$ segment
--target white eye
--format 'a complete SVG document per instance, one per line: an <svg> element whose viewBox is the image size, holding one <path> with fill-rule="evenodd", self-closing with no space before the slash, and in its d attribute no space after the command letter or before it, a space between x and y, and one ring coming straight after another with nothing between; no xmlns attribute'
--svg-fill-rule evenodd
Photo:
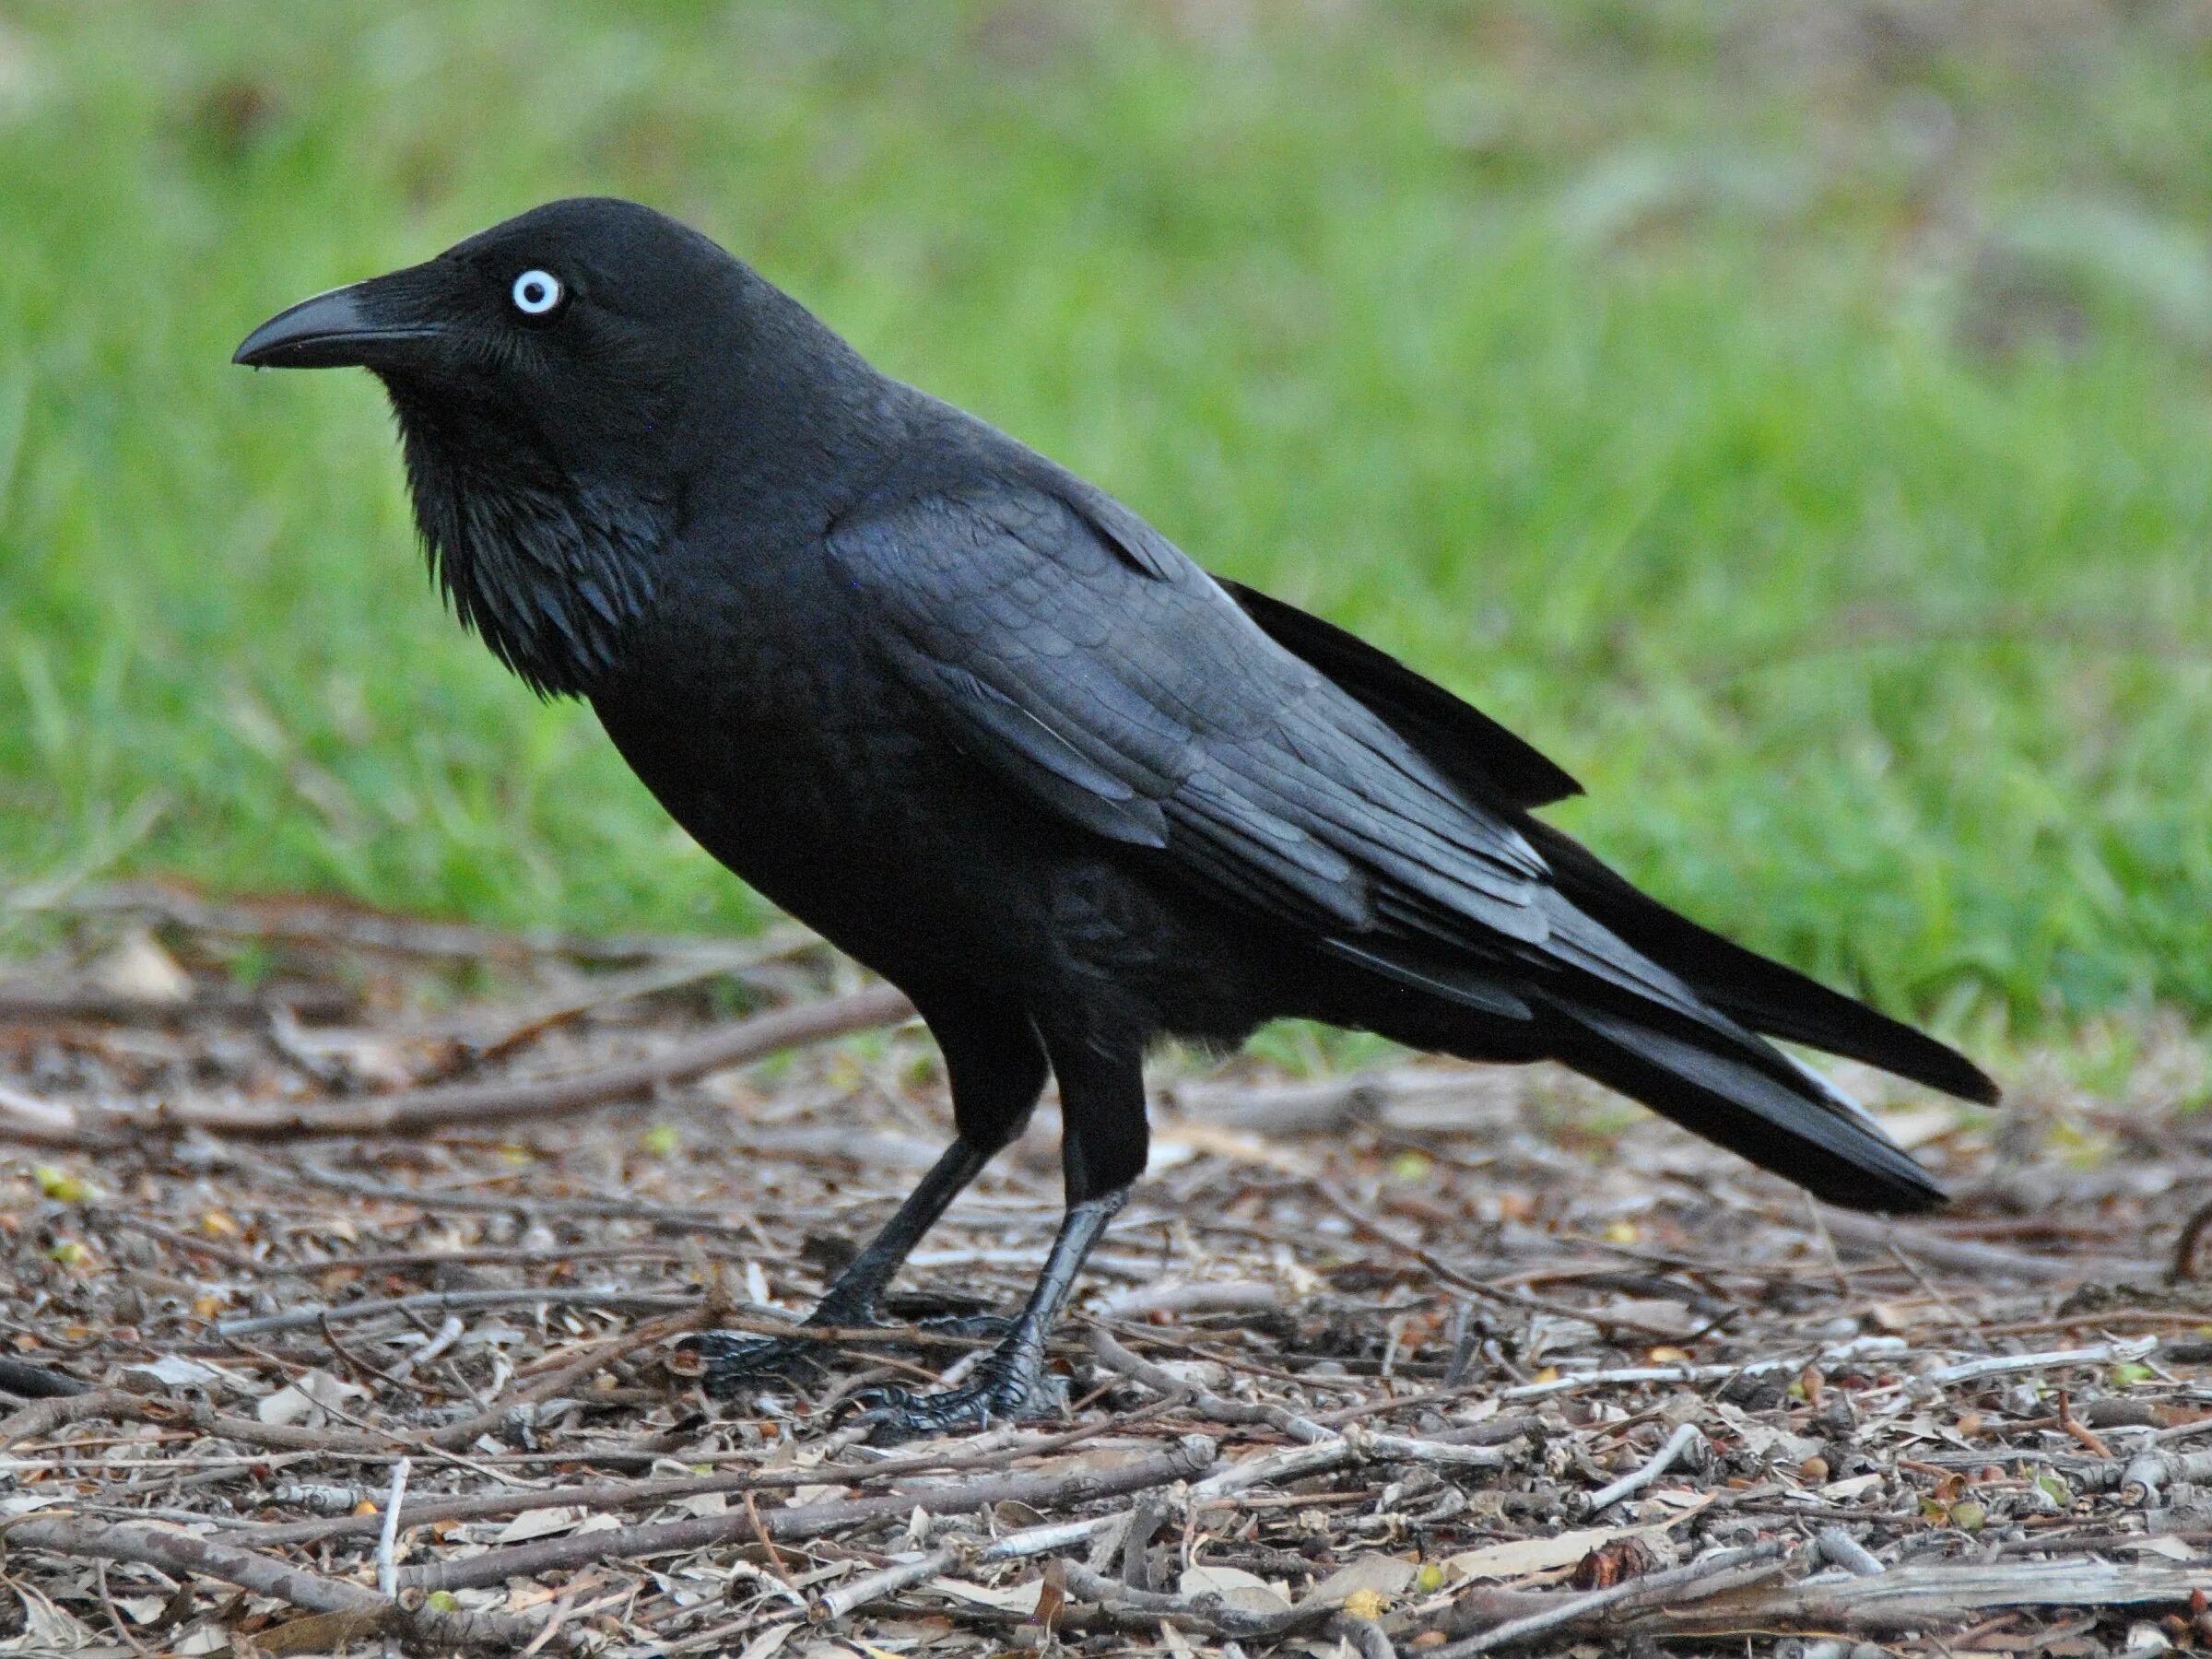
<svg viewBox="0 0 2212 1659"><path fill-rule="evenodd" d="M550 314L559 306L564 296L564 289L559 279L546 270L533 268L523 272L515 278L511 290L512 302L526 317L542 318Z"/></svg>

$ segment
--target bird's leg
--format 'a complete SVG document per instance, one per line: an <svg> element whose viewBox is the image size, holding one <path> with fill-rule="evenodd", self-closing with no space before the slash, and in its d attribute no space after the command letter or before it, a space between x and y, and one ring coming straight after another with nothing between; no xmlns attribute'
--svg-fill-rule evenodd
<svg viewBox="0 0 2212 1659"><path fill-rule="evenodd" d="M858 1420L872 1427L875 1439L907 1439L984 1427L992 1421L1014 1419L1054 1405L1056 1384L1043 1371L1047 1337L1070 1294L1084 1261L1129 1194L1124 1187L1072 1206L1066 1211L1048 1260L1022 1311L997 1346L979 1362L971 1380L958 1387L921 1396L893 1386L870 1388L853 1396L861 1410Z"/></svg>
<svg viewBox="0 0 2212 1659"><path fill-rule="evenodd" d="M1025 1011L955 987L908 987L938 1044L950 1081L958 1137L885 1226L835 1279L800 1329L861 1326L876 1323L877 1298L922 1237L993 1157L1021 1131L1041 1089L1048 1067L1043 1044ZM733 1394L763 1376L813 1361L822 1353L820 1341L799 1335L770 1339L727 1331L702 1334L685 1344L704 1359L703 1384L712 1394ZM947 1321L946 1328L997 1335L1004 1322Z"/></svg>
<svg viewBox="0 0 2212 1659"><path fill-rule="evenodd" d="M1043 1369L1047 1338L1084 1262L1145 1166L1148 1147L1140 1042L1104 1044L1084 1032L1058 1041L1049 1031L1044 1038L1059 1081L1063 1112L1063 1159L1067 1206L1048 1260L1022 1311L1005 1337L980 1361L971 1381L949 1390L919 1396L893 1386L868 1390L853 1398L875 1439L892 1440L946 1433L1037 1412L1057 1404L1057 1386Z"/></svg>
<svg viewBox="0 0 2212 1659"><path fill-rule="evenodd" d="M881 1230L834 1279L799 1329L831 1329L876 1324L877 1298L919 1241L988 1161L993 1152L977 1148L963 1138L956 1139ZM720 1395L736 1392L747 1384L811 1360L820 1353L820 1341L801 1335L771 1338L735 1331L712 1331L689 1338L681 1346L699 1354L703 1363L702 1382L708 1393Z"/></svg>

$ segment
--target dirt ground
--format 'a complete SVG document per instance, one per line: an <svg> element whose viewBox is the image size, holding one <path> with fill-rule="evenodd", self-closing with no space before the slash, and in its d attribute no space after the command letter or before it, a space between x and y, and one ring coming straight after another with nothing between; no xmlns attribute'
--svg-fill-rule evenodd
<svg viewBox="0 0 2212 1659"><path fill-rule="evenodd" d="M143 888L79 896L42 960L0 982L0 1653L99 1655L457 1651L866 1656L1030 1652L1334 1655L1684 1653L2104 1654L2212 1646L2212 1244L2187 1237L2212 1193L2204 1048L2153 1020L2113 1038L2110 1089L2081 1088L2084 1066L2020 1059L1994 1114L1839 1070L1959 1194L1944 1217L1897 1226L1834 1211L1560 1072L1477 1069L1399 1057L1352 1074L1173 1061L1156 1068L1155 1159L1059 1335L1063 1414L962 1439L877 1447L840 1407L858 1385L957 1372L976 1346L902 1326L826 1351L819 1371L747 1400L706 1400L675 1339L701 1324L788 1324L934 1159L948 1130L935 1053L892 996L798 935L759 942L523 940L303 903L234 904ZM1015 1305L1057 1220L1056 1118L1052 1107L923 1244L890 1310L902 1321Z"/></svg>

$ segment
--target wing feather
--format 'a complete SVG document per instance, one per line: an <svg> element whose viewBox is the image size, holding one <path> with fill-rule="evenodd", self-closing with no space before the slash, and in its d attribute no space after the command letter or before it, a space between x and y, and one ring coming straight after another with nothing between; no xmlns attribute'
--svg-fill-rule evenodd
<svg viewBox="0 0 2212 1659"><path fill-rule="evenodd" d="M867 607L886 660L943 721L954 741L1051 811L1109 840L1160 852L1196 881L1314 935L1329 947L1413 984L1453 986L1458 999L1500 1012L1524 1006L1496 977L1566 972L1735 1040L1748 1036L1672 975L1583 915L1559 895L1545 858L1517 827L1435 765L1376 712L1268 636L1229 593L1124 510L1030 489L910 500L832 526L830 555Z"/></svg>

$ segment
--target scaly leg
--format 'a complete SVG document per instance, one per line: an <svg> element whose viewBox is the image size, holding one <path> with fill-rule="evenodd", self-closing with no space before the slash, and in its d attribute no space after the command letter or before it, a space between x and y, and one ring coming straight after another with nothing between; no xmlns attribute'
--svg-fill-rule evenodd
<svg viewBox="0 0 2212 1659"><path fill-rule="evenodd" d="M964 992L909 988L940 1047L950 1081L958 1137L869 1244L837 1277L799 1329L865 1326L876 1323L880 1294L924 1235L955 1198L1025 1124L1045 1080L1047 1065L1043 1045L1025 1013ZM769 1338L720 1330L688 1338L682 1346L702 1356L704 1386L711 1394L725 1395L820 1358L821 1343L802 1335Z"/></svg>
<svg viewBox="0 0 2212 1659"><path fill-rule="evenodd" d="M877 1324L877 1299L921 1238L988 1161L991 1154L957 1138L873 1240L838 1275L799 1328L832 1329ZM703 1363L702 1382L708 1393L724 1397L769 1377L808 1364L821 1355L821 1342L806 1336L766 1337L735 1331L709 1331L686 1339L680 1346L700 1355Z"/></svg>
<svg viewBox="0 0 2212 1659"><path fill-rule="evenodd" d="M1084 1261L1128 1195L1124 1187L1068 1207L1048 1260L1023 1310L1001 1342L979 1363L972 1380L956 1388L918 1396L897 1386L870 1387L853 1397L863 1408L857 1420L883 1432L884 1439L901 1439L935 1435L1030 1415L1052 1406L1054 1388L1043 1367L1047 1337L1070 1294Z"/></svg>
<svg viewBox="0 0 2212 1659"><path fill-rule="evenodd" d="M1063 1161L1068 1207L1048 1259L1026 1304L1006 1337L979 1365L972 1380L953 1389L920 1395L894 1387L874 1388L853 1397L875 1439L892 1440L935 1435L1038 1413L1054 1405L1058 1389L1044 1369L1047 1339L1085 1260L1112 1218L1125 1205L1130 1186L1145 1166L1147 1146L1141 1061L1135 1053L1110 1056L1088 1041L1061 1044L1047 1037L1061 1088L1064 1121Z"/></svg>

